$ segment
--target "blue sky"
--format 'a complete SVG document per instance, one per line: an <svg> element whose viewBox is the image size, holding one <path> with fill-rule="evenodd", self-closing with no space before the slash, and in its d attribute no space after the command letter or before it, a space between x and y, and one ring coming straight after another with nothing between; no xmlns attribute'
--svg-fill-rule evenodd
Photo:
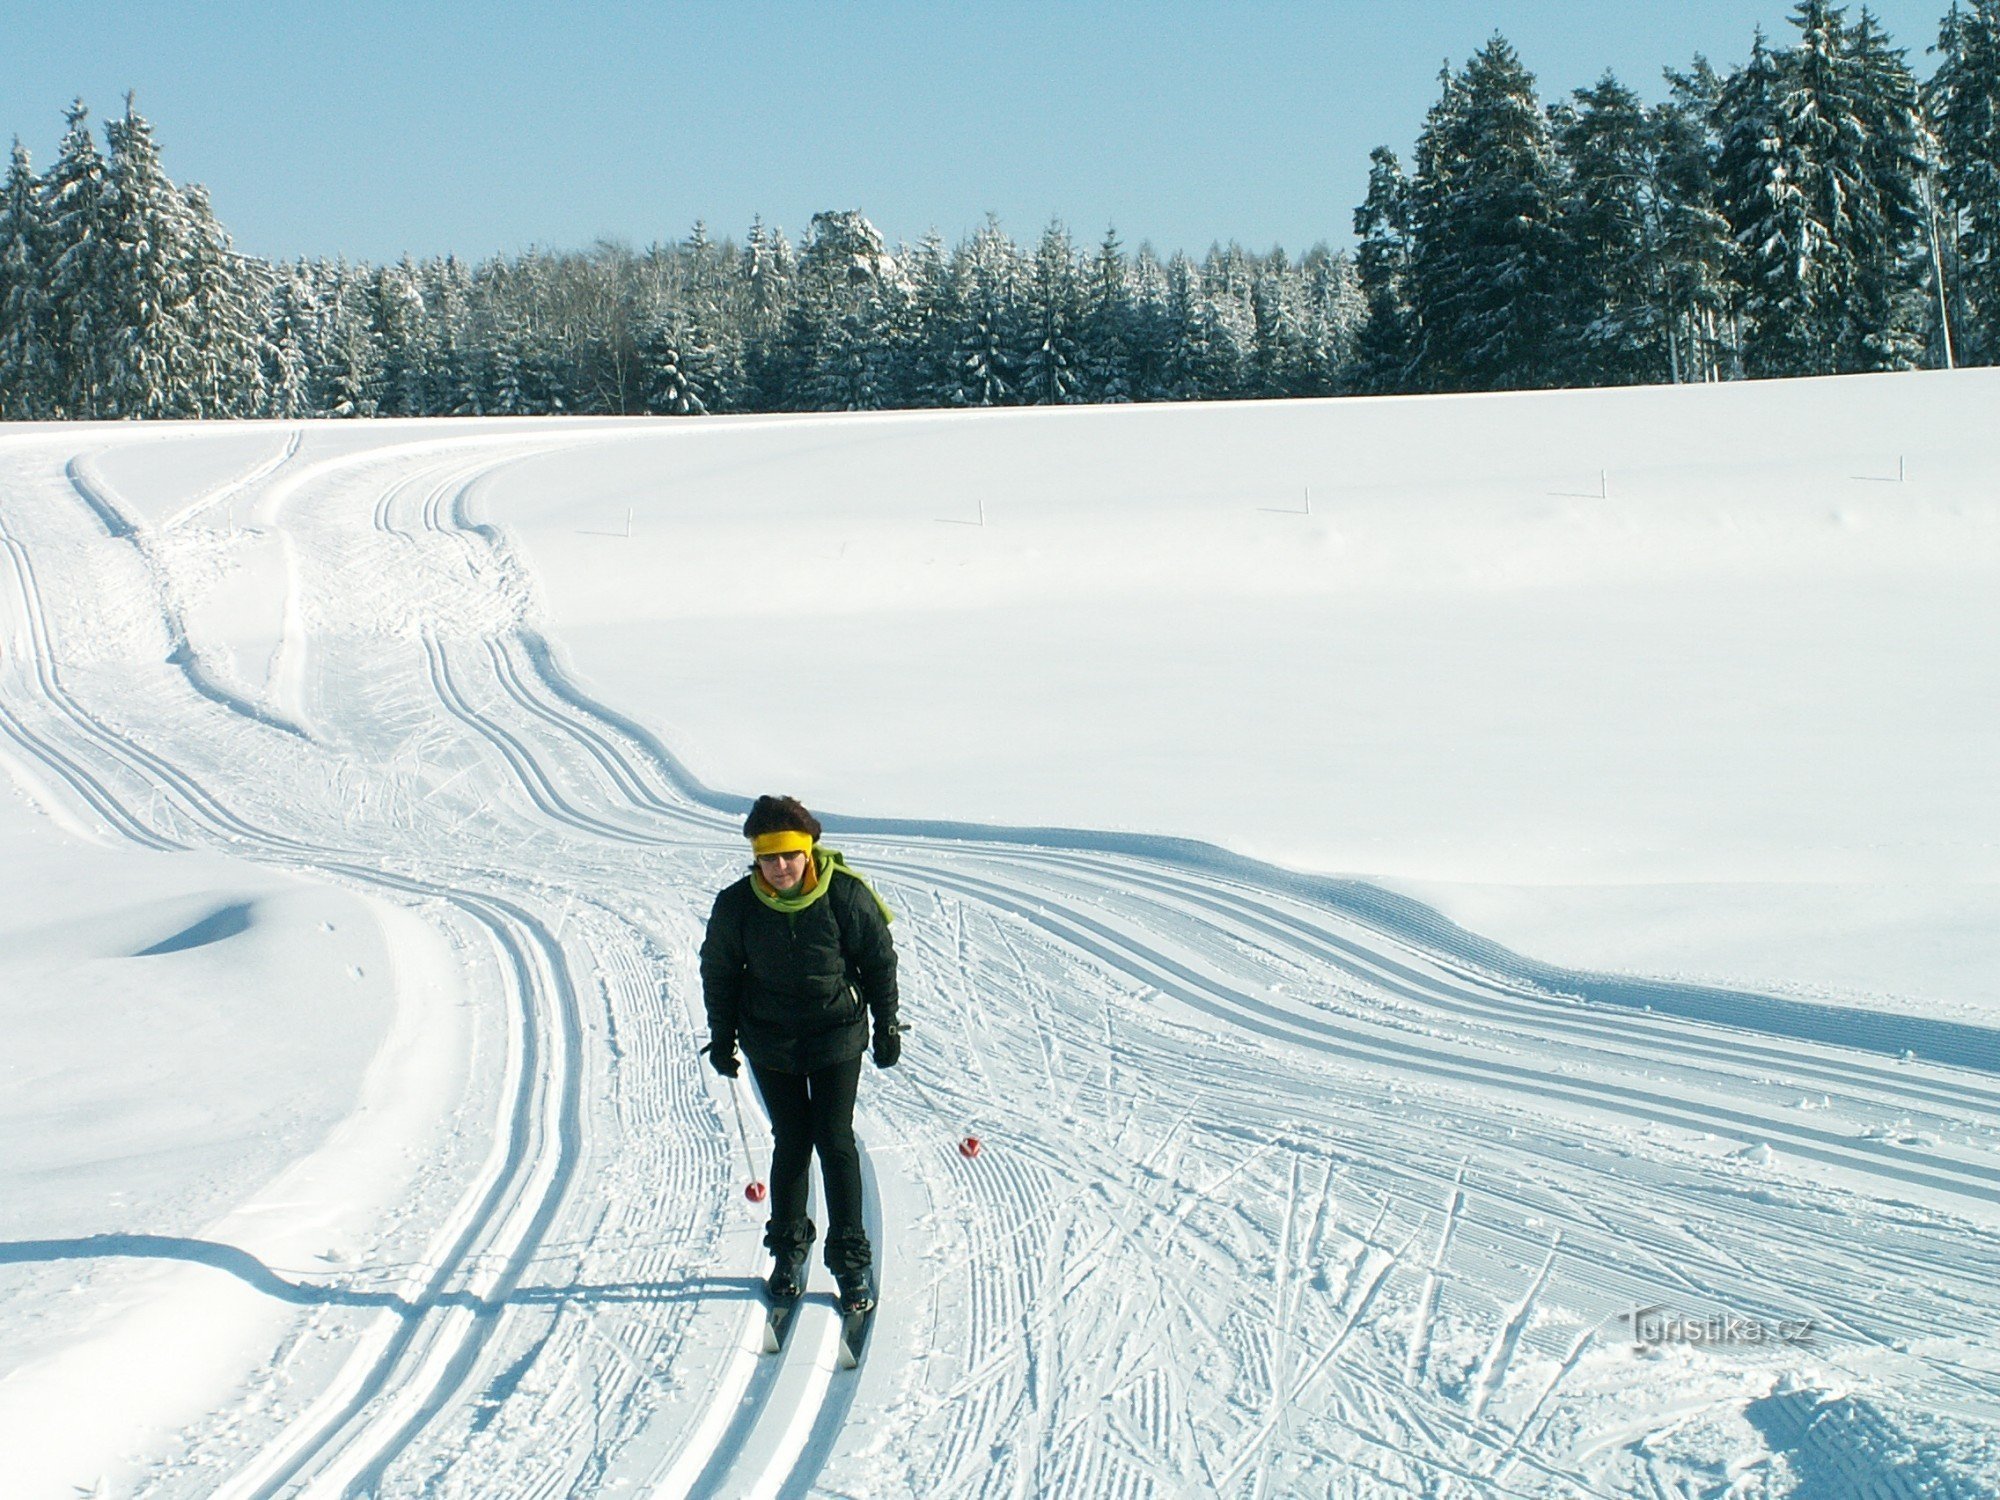
<svg viewBox="0 0 2000 1500"><path fill-rule="evenodd" d="M1200 251L1219 238L1259 249L1347 243L1373 145L1388 144L1406 158L1446 59L1457 66L1497 29L1512 41L1549 98L1594 81L1607 67L1649 99L1660 95L1659 70L1704 52L1721 68L1747 57L1754 25L1789 40L1789 0L1430 1L1413 7L1376 3L904 3L518 3L151 4L0 0L0 136L18 135L45 167L62 132L62 108L79 93L101 122L132 88L159 133L175 180L204 182L241 248L270 258L327 254L378 260L451 251L473 259L530 246L583 247L604 236L639 245L684 234L697 217L738 238L756 212L797 236L817 208L858 206L894 240L936 229L953 242L994 212L1021 242L1058 216L1089 241L1114 223L1127 244ZM1922 77L1947 0L1881 0L1872 8Z"/></svg>

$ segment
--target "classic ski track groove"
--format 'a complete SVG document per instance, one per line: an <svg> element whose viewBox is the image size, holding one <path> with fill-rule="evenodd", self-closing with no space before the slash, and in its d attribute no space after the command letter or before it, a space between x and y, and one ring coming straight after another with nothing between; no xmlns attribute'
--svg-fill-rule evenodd
<svg viewBox="0 0 2000 1500"><path fill-rule="evenodd" d="M578 1136L574 1059L580 1040L573 993L557 946L529 913L505 899L393 875L269 832L238 816L175 767L128 736L107 729L64 691L57 676L39 588L26 552L9 534L7 548L30 623L36 675L46 700L106 762L123 765L175 795L189 817L237 853L272 857L288 867L335 875L364 886L449 902L484 928L513 971L520 1022L516 1040L520 1052L501 1168L473 1185L474 1203L452 1243L434 1261L411 1300L425 1314L382 1314L396 1325L386 1339L359 1346L370 1366L357 1377L345 1373L335 1382L336 1411L311 1410L291 1425L271 1470L235 1490L261 1499L345 1456L358 1454L349 1483L371 1484L468 1378L499 1314L436 1309L442 1297L470 1291L486 1302L504 1302L545 1232L567 1187ZM187 847L184 841L153 836L111 791L65 752L33 736L38 760L65 768L64 778L113 827L158 850ZM558 1117L553 1129L539 1116L538 1101L553 1099ZM396 1391L395 1372L410 1367L429 1372L421 1384L407 1377ZM25 730L11 711L6 717L11 736L24 741ZM403 1400L368 1409L391 1391Z"/></svg>

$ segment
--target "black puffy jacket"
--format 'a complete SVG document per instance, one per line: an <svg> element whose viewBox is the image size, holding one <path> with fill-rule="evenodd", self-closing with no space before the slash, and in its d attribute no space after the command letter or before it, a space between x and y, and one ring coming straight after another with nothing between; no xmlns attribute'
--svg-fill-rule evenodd
<svg viewBox="0 0 2000 1500"><path fill-rule="evenodd" d="M714 903L699 959L711 1040L736 1042L753 1064L777 1072L804 1073L853 1059L869 1047L869 1013L879 1026L895 1023L898 1006L896 957L885 917L871 891L850 871L835 865L826 872L831 885L823 897L793 914L774 910L758 898L749 875L721 891Z"/></svg>

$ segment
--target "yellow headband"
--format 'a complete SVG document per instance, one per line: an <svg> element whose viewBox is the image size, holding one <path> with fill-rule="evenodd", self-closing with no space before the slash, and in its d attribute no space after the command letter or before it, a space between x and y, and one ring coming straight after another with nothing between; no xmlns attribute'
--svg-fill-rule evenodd
<svg viewBox="0 0 2000 1500"><path fill-rule="evenodd" d="M812 849L814 841L811 835L802 831L778 831L755 836L751 840L752 856L761 857L767 855L795 852L808 852Z"/></svg>

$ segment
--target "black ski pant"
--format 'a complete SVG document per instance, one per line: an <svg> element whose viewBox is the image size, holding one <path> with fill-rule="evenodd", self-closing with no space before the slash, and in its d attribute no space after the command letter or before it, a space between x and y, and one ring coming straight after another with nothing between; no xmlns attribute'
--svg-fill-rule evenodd
<svg viewBox="0 0 2000 1500"><path fill-rule="evenodd" d="M869 1273L873 1252L863 1224L861 1172L852 1119L863 1059L858 1058L805 1074L777 1072L752 1063L751 1071L770 1118L774 1140L770 1180L770 1216L764 1242L775 1256L802 1255L810 1249L816 1230L809 1216L809 1173L813 1153L819 1156L828 1222L824 1261L834 1275Z"/></svg>

